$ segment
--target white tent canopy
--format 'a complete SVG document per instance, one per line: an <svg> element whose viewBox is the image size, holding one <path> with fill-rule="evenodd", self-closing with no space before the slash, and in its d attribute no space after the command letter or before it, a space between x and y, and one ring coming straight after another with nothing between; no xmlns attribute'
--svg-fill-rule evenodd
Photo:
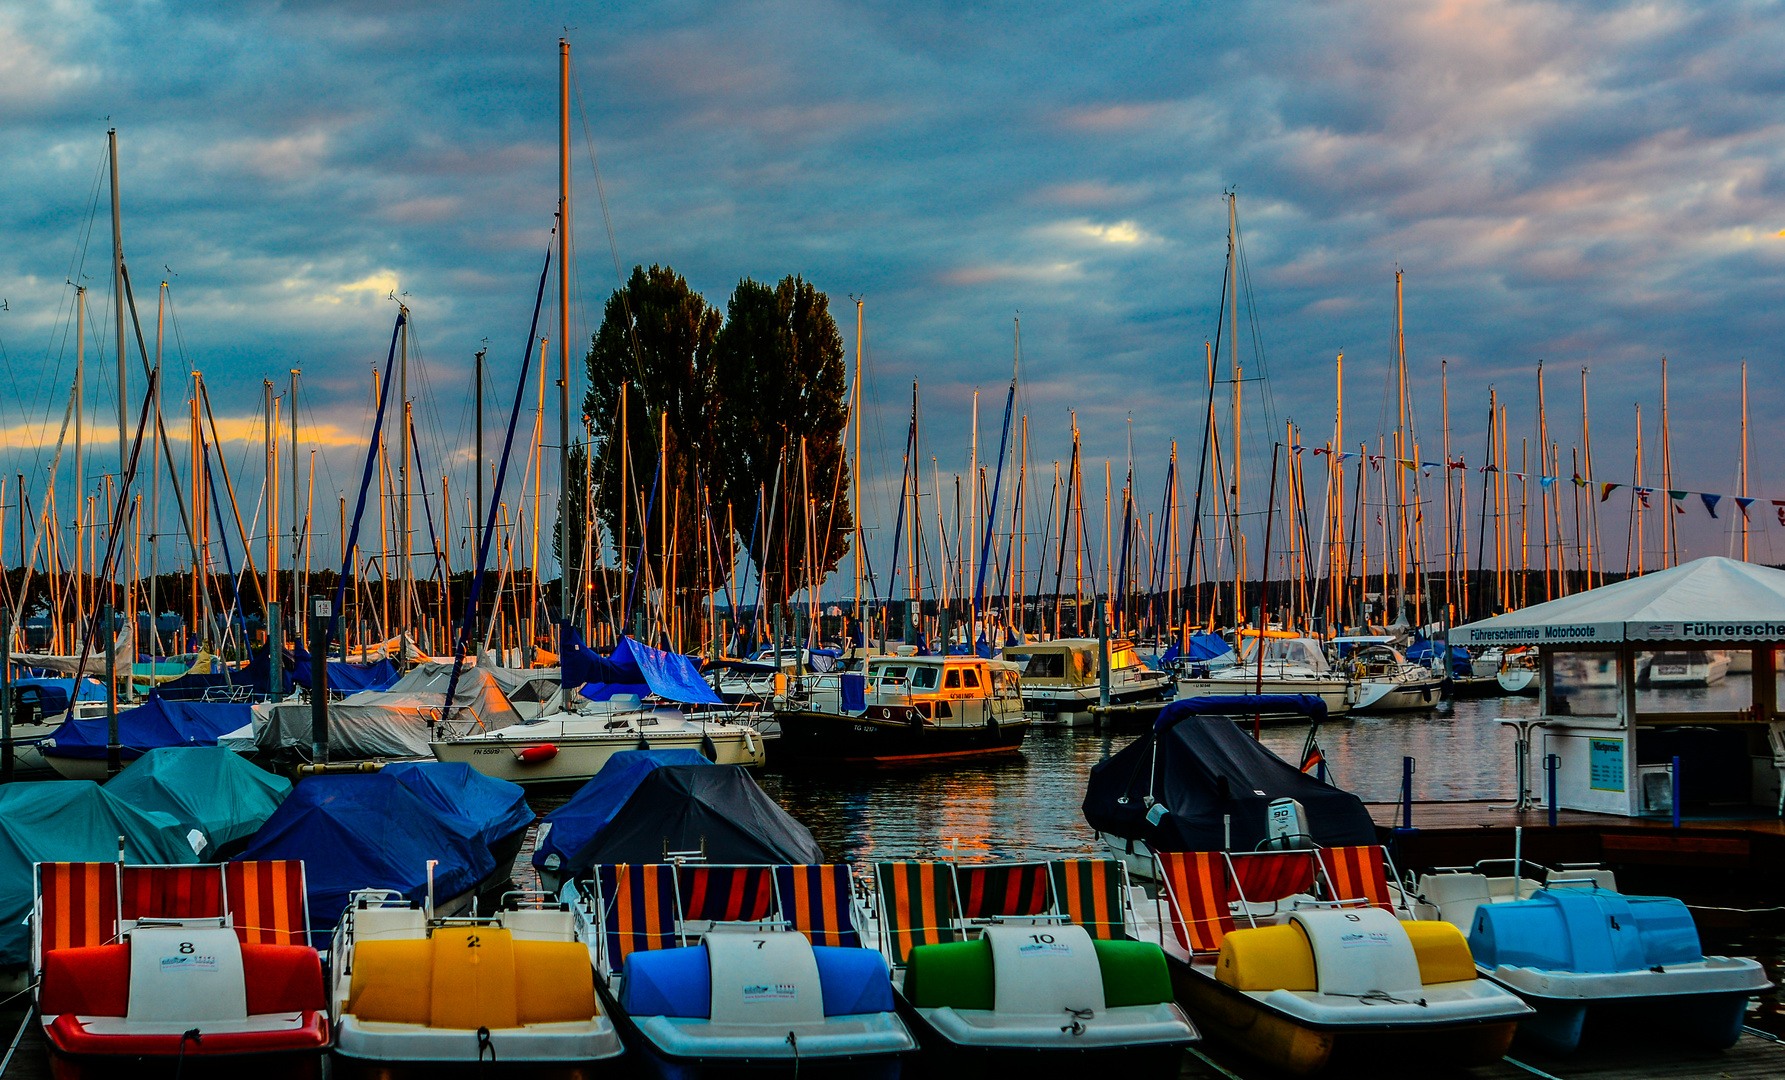
<svg viewBox="0 0 1785 1080"><path fill-rule="evenodd" d="M1705 557L1671 568L1454 628L1449 640L1462 645L1540 645L1559 646L1629 642L1785 642L1785 571L1723 557Z"/></svg>

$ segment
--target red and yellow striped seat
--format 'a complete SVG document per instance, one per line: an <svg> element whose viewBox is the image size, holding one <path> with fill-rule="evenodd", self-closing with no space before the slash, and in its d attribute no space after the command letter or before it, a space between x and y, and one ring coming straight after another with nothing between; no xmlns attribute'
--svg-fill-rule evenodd
<svg viewBox="0 0 1785 1080"><path fill-rule="evenodd" d="M116 941L119 905L117 863L43 863L36 866L38 903L35 933L39 955L58 949L104 945Z"/></svg>
<svg viewBox="0 0 1785 1080"><path fill-rule="evenodd" d="M1233 885L1225 852L1156 852L1155 856L1168 899L1172 925L1179 944L1192 953L1219 951L1223 938L1235 928L1229 904Z"/></svg>
<svg viewBox="0 0 1785 1080"><path fill-rule="evenodd" d="M1365 901L1369 906L1392 910L1395 902L1389 887L1383 848L1378 845L1336 847L1321 849L1318 854L1326 883L1327 899L1337 901Z"/></svg>
<svg viewBox="0 0 1785 1080"><path fill-rule="evenodd" d="M121 894L121 915L124 920L217 918L225 914L223 871L218 865L127 866L123 867Z"/></svg>
<svg viewBox="0 0 1785 1080"><path fill-rule="evenodd" d="M303 862L294 860L232 862L224 865L224 881L226 903L238 937L247 945L311 945L305 873Z"/></svg>

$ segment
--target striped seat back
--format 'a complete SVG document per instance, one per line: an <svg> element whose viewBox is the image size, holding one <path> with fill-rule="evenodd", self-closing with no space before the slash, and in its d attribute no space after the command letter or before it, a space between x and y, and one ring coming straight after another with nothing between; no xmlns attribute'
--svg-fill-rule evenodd
<svg viewBox="0 0 1785 1080"><path fill-rule="evenodd" d="M885 947L893 965L903 965L913 947L955 941L959 935L954 922L957 912L951 877L947 865L930 862L887 862L876 866L876 886L881 909Z"/></svg>
<svg viewBox="0 0 1785 1080"><path fill-rule="evenodd" d="M1377 845L1324 848L1318 851L1329 900L1342 901L1364 900L1371 906L1393 910L1393 900L1388 883L1383 848Z"/></svg>
<svg viewBox="0 0 1785 1080"><path fill-rule="evenodd" d="M225 914L223 870L218 865L171 865L167 866L124 866L121 893L121 916L124 920L217 918Z"/></svg>
<svg viewBox="0 0 1785 1080"><path fill-rule="evenodd" d="M1029 916L1050 914L1055 910L1046 863L1013 863L1009 864L957 864L953 865L956 893L961 916L968 919L984 919L1005 916Z"/></svg>
<svg viewBox="0 0 1785 1080"><path fill-rule="evenodd" d="M265 945L316 945L311 941L306 879L303 861L298 860L233 861L224 865L225 902L238 937L244 944Z"/></svg>
<svg viewBox="0 0 1785 1080"><path fill-rule="evenodd" d="M1083 926L1092 938L1108 940L1127 940L1122 868L1118 861L1105 859L1073 859L1056 861L1050 865L1058 908L1072 923Z"/></svg>
<svg viewBox="0 0 1785 1080"><path fill-rule="evenodd" d="M1223 937L1235 927L1228 901L1233 887L1224 852L1157 852L1156 857L1167 897L1173 929L1180 945L1194 954L1219 950Z"/></svg>
<svg viewBox="0 0 1785 1080"><path fill-rule="evenodd" d="M1235 854L1228 856L1235 890L1229 899L1242 899L1251 903L1270 903L1298 894L1311 894L1314 888L1315 864L1313 851L1285 851Z"/></svg>
<svg viewBox="0 0 1785 1080"><path fill-rule="evenodd" d="M861 939L852 919L853 883L850 867L844 864L778 866L774 871L781 913L793 930L805 933L814 946L860 947Z"/></svg>
<svg viewBox="0 0 1785 1080"><path fill-rule="evenodd" d="M671 864L608 864L597 867L604 911L604 924L606 935L606 961L611 971L620 971L626 956L635 951L672 947L677 944L677 903L676 868Z"/></svg>
<svg viewBox="0 0 1785 1080"><path fill-rule="evenodd" d="M36 866L38 900L35 933L39 956L52 950L102 945L115 941L118 934L118 884L116 863L43 863Z"/></svg>
<svg viewBox="0 0 1785 1080"><path fill-rule="evenodd" d="M754 922L770 918L774 910L774 885L772 868L767 866L682 866L677 871L683 919L719 922Z"/></svg>

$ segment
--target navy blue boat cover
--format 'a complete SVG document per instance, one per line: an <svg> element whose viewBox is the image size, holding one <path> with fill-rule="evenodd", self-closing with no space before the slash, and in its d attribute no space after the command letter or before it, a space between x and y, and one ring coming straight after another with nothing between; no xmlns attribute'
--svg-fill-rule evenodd
<svg viewBox="0 0 1785 1080"><path fill-rule="evenodd" d="M630 637L622 637L609 657L602 657L583 644L572 628L569 646L560 654L564 683L571 686L597 684L591 700L603 700L615 693L652 693L668 701L688 704L726 704L702 677L696 663L686 656L653 648Z"/></svg>
<svg viewBox="0 0 1785 1080"><path fill-rule="evenodd" d="M435 860L435 897L440 902L471 890L498 868L486 837L514 814L501 799L479 793L476 783L466 783L472 798L455 813L440 806L438 792L451 790L452 780L434 786L430 777L405 776L408 770L466 769L433 763L415 763L374 773L310 777L300 782L239 858L304 860L314 943L324 948L353 891L367 888L389 889L414 902L426 899L428 860ZM519 791L518 785L473 774L485 784Z"/></svg>
<svg viewBox="0 0 1785 1080"><path fill-rule="evenodd" d="M536 867L546 866L548 857L555 854L561 863L596 836L621 808L647 774L661 766L678 765L703 766L712 764L696 750L631 750L614 753L603 765L600 771L565 803L545 816L532 859Z"/></svg>
<svg viewBox="0 0 1785 1080"><path fill-rule="evenodd" d="M165 812L202 831L206 844L201 854L216 862L218 849L250 839L273 814L292 789L292 781L255 766L231 750L219 747L181 747L157 747L103 785L107 793L140 810Z"/></svg>
<svg viewBox="0 0 1785 1080"><path fill-rule="evenodd" d="M524 789L518 784L484 775L464 763L400 762L386 765L382 772L393 776L444 814L456 816L477 828L485 843L493 848L532 823L537 815L526 802Z"/></svg>
<svg viewBox="0 0 1785 1080"><path fill-rule="evenodd" d="M565 874L581 873L599 864L663 862L665 851L689 851L704 849L707 862L717 864L822 864L824 854L810 832L770 798L743 766L707 765L666 765L648 772L607 826L566 860Z"/></svg>
<svg viewBox="0 0 1785 1080"><path fill-rule="evenodd" d="M1306 695L1268 695L1192 699L1168 704L1150 731L1092 769L1082 809L1092 828L1122 838L1140 840L1160 851L1222 850L1225 816L1231 816L1231 848L1238 851L1254 850L1268 835L1268 805L1273 799L1296 798L1305 809L1304 829L1320 844L1329 846L1375 844L1375 827L1360 798L1305 775L1258 742L1234 723L1258 712L1308 712L1319 699ZM1149 793L1166 810L1156 825L1147 821ZM1228 715L1208 715L1216 707Z"/></svg>
<svg viewBox="0 0 1785 1080"><path fill-rule="evenodd" d="M91 781L57 780L0 785L0 964L27 964L30 960L30 934L27 922L34 900L33 864L39 862L114 862L119 856L119 837L124 837L124 861L133 864L176 864L200 861L187 840L188 828L168 814L137 810Z"/></svg>
<svg viewBox="0 0 1785 1080"><path fill-rule="evenodd" d="M160 746L215 746L219 737L249 724L253 718L249 704L169 700L154 693L139 706L118 712L119 739L125 760L133 760ZM108 741L108 721L102 716L66 719L43 744L45 754L71 758L97 759L106 757Z"/></svg>

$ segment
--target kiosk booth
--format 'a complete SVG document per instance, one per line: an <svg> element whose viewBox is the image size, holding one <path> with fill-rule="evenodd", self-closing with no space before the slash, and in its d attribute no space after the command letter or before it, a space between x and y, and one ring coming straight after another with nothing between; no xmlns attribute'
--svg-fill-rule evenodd
<svg viewBox="0 0 1785 1080"><path fill-rule="evenodd" d="M1710 557L1452 629L1451 643L1469 646L1537 646L1541 667L1540 715L1520 725L1520 804L1542 788L1548 755L1555 755L1557 804L1563 808L1628 816L1671 815L1676 792L1684 805L1737 813L1754 806L1781 812L1781 778L1785 776L1785 721L1779 715L1776 652L1785 645L1785 571L1722 557ZM1751 654L1751 694L1741 695L1738 680L1717 683L1726 655ZM1679 681L1708 662L1716 671L1703 691L1649 690L1650 679Z"/></svg>

